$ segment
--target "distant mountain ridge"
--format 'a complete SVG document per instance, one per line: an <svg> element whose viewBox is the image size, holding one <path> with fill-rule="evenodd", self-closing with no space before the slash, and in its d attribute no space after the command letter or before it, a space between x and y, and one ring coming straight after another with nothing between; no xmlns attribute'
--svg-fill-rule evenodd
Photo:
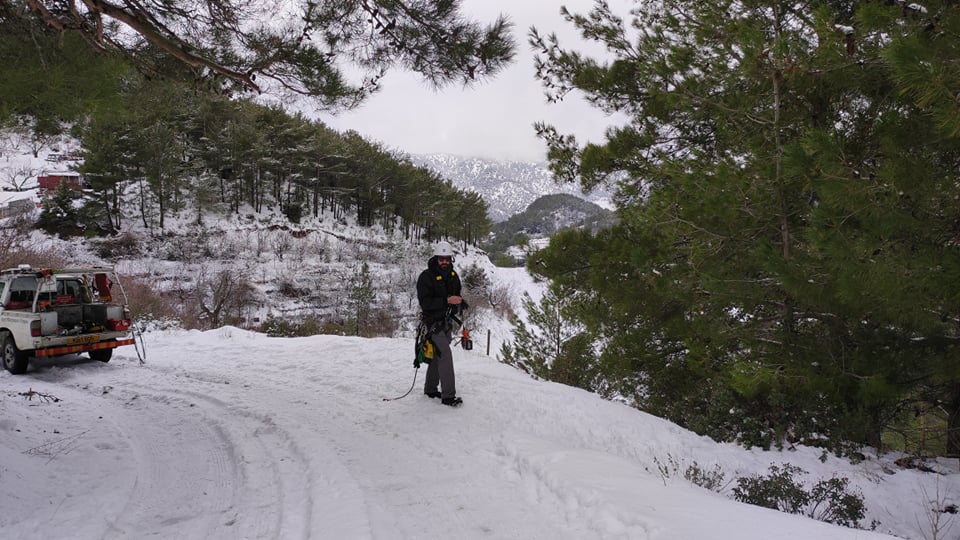
<svg viewBox="0 0 960 540"><path fill-rule="evenodd" d="M600 189L584 196L578 185L557 185L545 162L500 161L491 159L456 156L447 154L417 154L408 156L414 164L434 171L452 182L456 188L477 192L489 205L488 215L495 222L501 222L527 209L529 205L542 196L553 194L570 194L609 208L610 194Z"/></svg>
<svg viewBox="0 0 960 540"><path fill-rule="evenodd" d="M594 231L614 225L616 218L614 213L593 203L569 194L552 194L540 197L524 211L514 215L505 221L494 224L490 240L481 246L495 258L526 241L547 238L562 230L571 229L588 229Z"/></svg>
<svg viewBox="0 0 960 540"><path fill-rule="evenodd" d="M572 228L586 228L595 232L601 228L612 226L615 221L614 213L594 203L572 195L564 194L552 194L540 197L520 213L516 214L506 221L495 225L493 231L524 230L529 236L538 237L549 236L559 231Z"/></svg>

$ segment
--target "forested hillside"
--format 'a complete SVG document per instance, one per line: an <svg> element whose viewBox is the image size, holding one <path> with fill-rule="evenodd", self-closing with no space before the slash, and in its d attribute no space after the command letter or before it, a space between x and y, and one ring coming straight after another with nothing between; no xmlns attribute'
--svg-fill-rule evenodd
<svg viewBox="0 0 960 540"><path fill-rule="evenodd" d="M67 131L81 143L83 163L79 170L89 181L94 197L79 208L62 196L44 216L43 227L64 234L95 234L112 232L122 225L125 190L139 189L137 217L148 229L162 235L169 215L192 204L199 222L206 211L225 213L279 209L295 224L303 215L316 215L328 208L338 216L350 208L361 225L381 224L402 229L406 237L449 237L474 242L490 230L485 205L479 196L453 188L450 182L352 133L338 133L278 106L266 107L235 90L228 91L200 84L178 61L156 50L138 51L132 56L103 55L90 48L85 28L61 33L46 19L4 3L0 16L0 48L6 61L0 67L0 126L18 130L32 143L34 154ZM335 101L343 97L344 87L336 85L337 75L329 70L300 76L327 78L327 84L311 87L310 95ZM471 23L446 12L424 15L412 24L471 27ZM418 68L439 77L444 69L451 75L464 66L435 66L425 57ZM435 64L451 52L452 42L431 52ZM501 63L490 49L483 54L491 70ZM162 10L154 16L178 18L184 14ZM493 40L504 29L495 26L485 38ZM343 30L348 20L323 22ZM101 35L111 47L130 46ZM392 65L384 50L379 62ZM464 37L463 42L483 40L479 36ZM205 39L201 36L182 35L182 39ZM509 54L508 43L496 54ZM455 54L472 54L466 48Z"/></svg>
<svg viewBox="0 0 960 540"><path fill-rule="evenodd" d="M562 194L555 194L539 197L523 211L514 215L505 221L494 224L489 237L481 245L489 254L492 260L500 259L506 262L505 252L512 246L527 245L530 239L545 239L560 231L570 229L584 229L595 232L613 225L615 221L613 213L593 203L572 195Z"/></svg>
<svg viewBox="0 0 960 540"><path fill-rule="evenodd" d="M141 85L122 94L124 108L107 116L93 114L74 130L82 145L83 164L78 170L86 176L97 197L80 216L69 215L72 204L64 201L40 223L49 230L82 233L69 226L74 223L111 230L122 226L123 190L140 190L136 218L148 228L162 235L167 217L189 205L195 209L198 224L206 212L235 214L279 209L295 224L305 215L317 216L327 209L339 217L349 210L363 226L401 227L406 237L450 237L473 241L490 230L485 204L477 195L455 189L449 182L351 133L340 134L307 119L246 101L231 101L194 93L178 86Z"/></svg>

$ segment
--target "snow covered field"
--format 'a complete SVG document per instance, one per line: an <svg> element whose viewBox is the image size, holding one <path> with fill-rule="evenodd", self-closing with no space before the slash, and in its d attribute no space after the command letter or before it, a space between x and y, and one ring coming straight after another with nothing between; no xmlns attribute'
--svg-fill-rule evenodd
<svg viewBox="0 0 960 540"><path fill-rule="evenodd" d="M475 351L455 350L458 385L465 407L452 410L422 395L422 369L410 396L390 402L382 399L402 395L414 380L411 339L369 339L326 336L279 339L227 327L205 332L178 330L145 334L146 365L140 365L133 347L120 348L109 365L74 356L32 365L26 376L0 375L0 537L7 539L418 539L624 539L859 539L886 538L877 532L849 529L740 503L687 482L681 472L693 462L708 471L719 465L728 478L765 473L770 464L794 463L809 472L810 481L842 474L864 493L870 520L880 521L877 530L915 539L931 538L930 499L958 500L960 474L936 475L897 468L888 457L855 465L806 447L793 452L748 451L734 445L718 444L644 413L562 385L536 381ZM943 513L941 528L954 516Z"/></svg>

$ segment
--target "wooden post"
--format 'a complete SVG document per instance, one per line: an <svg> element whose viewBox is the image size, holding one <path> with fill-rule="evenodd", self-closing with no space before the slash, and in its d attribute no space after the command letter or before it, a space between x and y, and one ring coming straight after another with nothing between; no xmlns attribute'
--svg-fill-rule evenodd
<svg viewBox="0 0 960 540"><path fill-rule="evenodd" d="M487 353L486 351L487 356L490 356L490 351L491 335L491 331L489 328L487 331L487 348L486 346Z"/></svg>

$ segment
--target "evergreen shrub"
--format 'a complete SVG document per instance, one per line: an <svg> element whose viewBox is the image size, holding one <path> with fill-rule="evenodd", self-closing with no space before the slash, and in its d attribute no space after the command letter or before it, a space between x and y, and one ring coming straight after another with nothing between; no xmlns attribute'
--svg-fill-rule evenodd
<svg viewBox="0 0 960 540"><path fill-rule="evenodd" d="M865 516L865 508L862 494L848 492L849 479L845 478L834 478L819 481L808 491L796 477L807 473L799 467L784 463L782 468L775 465L770 466L768 476L754 476L737 478L737 485L733 490L734 498L738 501L794 514L800 514L829 523L850 527L858 527L860 520Z"/></svg>

